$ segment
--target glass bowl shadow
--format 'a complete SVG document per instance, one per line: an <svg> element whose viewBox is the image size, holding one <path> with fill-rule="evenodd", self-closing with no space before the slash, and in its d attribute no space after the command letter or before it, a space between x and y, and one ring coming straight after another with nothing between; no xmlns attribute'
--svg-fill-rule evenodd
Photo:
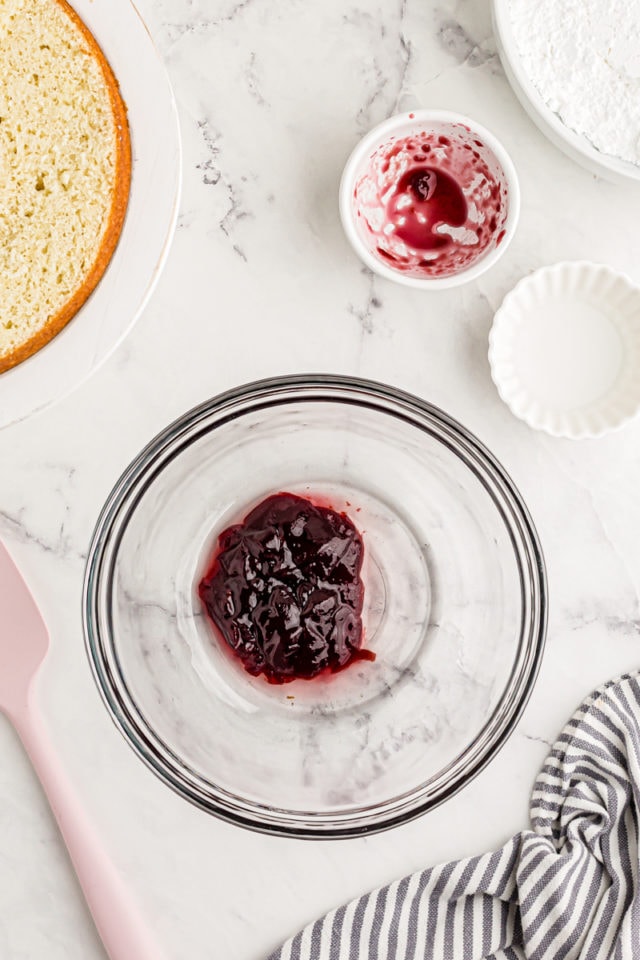
<svg viewBox="0 0 640 960"><path fill-rule="evenodd" d="M160 433L135 459L112 490L96 526L86 568L83 608L86 642L93 673L109 713L129 744L153 771L185 799L229 821L258 830L297 837L344 837L382 830L418 816L453 795L485 766L511 733L533 688L543 651L547 613L546 571L537 535L523 501L505 471L477 439L438 408L383 384L343 377L314 375L270 379L237 388L196 407ZM335 675L275 685L248 674L214 634L197 597L197 587L219 534L269 493L290 492L317 498L350 516L364 539L365 643L377 655L374 662L358 661Z"/></svg>

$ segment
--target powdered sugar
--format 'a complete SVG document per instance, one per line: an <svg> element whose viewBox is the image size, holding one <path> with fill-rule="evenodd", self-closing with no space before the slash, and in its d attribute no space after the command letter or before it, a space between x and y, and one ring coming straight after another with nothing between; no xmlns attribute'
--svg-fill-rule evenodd
<svg viewBox="0 0 640 960"><path fill-rule="evenodd" d="M640 0L509 0L510 15L515 41L525 70L546 103L570 129L582 135L600 152L640 165Z"/></svg>

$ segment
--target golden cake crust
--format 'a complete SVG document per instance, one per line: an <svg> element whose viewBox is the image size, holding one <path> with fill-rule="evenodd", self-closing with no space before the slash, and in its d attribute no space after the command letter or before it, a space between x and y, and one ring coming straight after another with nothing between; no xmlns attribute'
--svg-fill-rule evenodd
<svg viewBox="0 0 640 960"><path fill-rule="evenodd" d="M66 0L53 0L78 28L89 46L93 56L99 64L108 89L115 134L115 162L114 185L108 223L99 248L93 262L82 283L60 309L28 339L12 350L0 356L0 374L22 362L39 350L55 337L76 314L96 287L105 271L117 245L124 221L129 197L131 177L131 146L126 107L120 93L118 82L105 56L89 29Z"/></svg>

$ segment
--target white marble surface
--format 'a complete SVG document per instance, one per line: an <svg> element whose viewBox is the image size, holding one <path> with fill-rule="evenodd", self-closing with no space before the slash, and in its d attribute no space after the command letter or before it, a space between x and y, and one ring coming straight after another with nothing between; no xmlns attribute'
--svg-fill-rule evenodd
<svg viewBox="0 0 640 960"><path fill-rule="evenodd" d="M421 866L497 846L526 823L528 791L552 738L583 695L602 680L638 666L640 563L640 421L600 441L565 442L532 432L502 405L490 380L486 355L490 318L505 293L527 270L561 259L600 259L640 280L639 190L606 184L583 171L544 140L512 95L495 55L487 0L376 0L344 3L334 0L144 0L140 7L166 61L179 103L184 143L184 192L177 236L159 287L132 334L93 379L56 407L0 433L0 533L18 558L51 627L52 651L42 686L44 710L63 763L166 949L167 958L259 960L294 930L336 903ZM98 509L121 470L152 434L195 402L231 385L264 375L313 370L355 373L389 381L439 404L477 433L507 466L530 506L545 548L550 578L551 609L547 652L537 687L514 736L478 779L439 810L389 834L342 842L309 843L262 837L218 822L179 800L144 768L117 734L97 697L83 650L80 609L83 562ZM520 170L524 206L517 236L501 262L471 286L429 295L374 279L360 267L341 233L335 200L341 166L360 133L401 106L458 108L500 135ZM40 790L10 728L3 721L0 733L0 957L10 960L88 960L103 957Z"/></svg>

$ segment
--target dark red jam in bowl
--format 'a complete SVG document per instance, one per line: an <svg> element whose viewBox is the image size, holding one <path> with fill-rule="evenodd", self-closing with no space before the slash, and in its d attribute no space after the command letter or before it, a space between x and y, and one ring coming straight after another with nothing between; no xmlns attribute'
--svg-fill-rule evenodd
<svg viewBox="0 0 640 960"><path fill-rule="evenodd" d="M363 540L348 516L288 492L269 496L251 511L241 523L229 527L220 535L212 561L198 588L200 599L215 628L249 673L277 684L339 670L358 660L374 660L375 654L362 648L363 632L361 615L365 588L360 576L364 551Z"/></svg>

